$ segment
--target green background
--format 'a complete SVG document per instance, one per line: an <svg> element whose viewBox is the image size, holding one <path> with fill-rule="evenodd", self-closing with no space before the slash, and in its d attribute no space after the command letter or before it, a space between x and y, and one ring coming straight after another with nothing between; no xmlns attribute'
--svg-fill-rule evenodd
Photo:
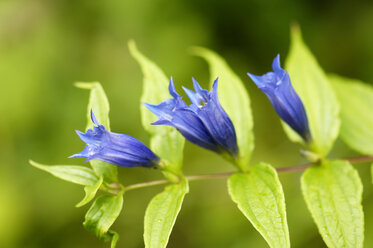
<svg viewBox="0 0 373 248"><path fill-rule="evenodd" d="M305 41L326 71L360 79L366 82L373 82L373 3L369 1L265 1L261 0L239 1L186 0L178 1L154 0L81 1L1 0L0 6L0 248L67 247L105 247L102 243L84 229L82 225L87 207L77 209L73 206L84 196L82 187L64 182L30 166L27 161L31 159L47 164L82 164L83 160L66 158L83 149L84 145L75 134L74 129L84 130L86 123L86 108L89 92L72 87L75 81L98 81L102 83L111 103L111 125L113 131L129 134L147 143L148 138L140 123L139 107L142 84L142 74L138 65L130 56L127 47L128 39L134 39L141 51L163 68L168 77L172 75L179 90L182 84L190 88L192 75L204 86L210 85L207 65L201 59L190 55L187 48L195 45L208 47L222 55L244 82L251 97L254 117L255 147L252 162L266 161L277 167L286 167L306 162L298 155L299 146L288 141L281 127L280 122L269 102L250 80L245 73L262 74L270 70L271 61L278 52L285 59L289 45L289 25L295 21L301 25ZM169 247L266 247L266 243L238 210L227 194L226 179L215 179L207 181L191 182L190 189L170 239ZM300 191L300 172L280 174L280 179L284 188L292 247L325 247L307 210ZM133 191L125 195L123 212L113 227L121 236L118 247L143 247L143 217L147 203L163 188L157 187ZM184 171L189 174L232 171L233 167L214 154L187 143L185 148ZM356 165L364 185L363 205L365 212L365 247L373 246L373 193L368 165ZM139 168L119 168L121 180L125 185L160 178L160 172ZM329 157L346 157L356 155L339 140Z"/></svg>

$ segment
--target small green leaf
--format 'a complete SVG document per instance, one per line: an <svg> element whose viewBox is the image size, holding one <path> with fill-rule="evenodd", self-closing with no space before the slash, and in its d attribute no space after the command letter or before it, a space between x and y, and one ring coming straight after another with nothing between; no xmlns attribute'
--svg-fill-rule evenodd
<svg viewBox="0 0 373 248"><path fill-rule="evenodd" d="M109 110L109 103L105 93L100 83L96 82L88 83L79 82L74 85L79 88L86 89L90 90L90 94L88 106L87 111L87 126L86 130L93 128L94 125L91 119L91 109L99 123L103 125L106 129L110 131ZM118 172L116 166L102 161L96 160L91 160L90 163L93 169L96 173L99 176L103 175L105 180L109 182L118 182Z"/></svg>
<svg viewBox="0 0 373 248"><path fill-rule="evenodd" d="M109 241L111 238L112 242L111 247L115 247L115 245L118 239L118 235L114 231L108 230L112 225L119 215L122 209L123 203L123 197L122 193L117 195L104 195L97 198L90 208L86 214L84 223L83 224L85 228L89 231L93 233L101 240L105 242Z"/></svg>
<svg viewBox="0 0 373 248"><path fill-rule="evenodd" d="M84 188L85 193L85 197L75 206L77 207L81 207L85 205L91 201L95 196L100 187L103 182L103 178L102 175L94 185L86 186Z"/></svg>
<svg viewBox="0 0 373 248"><path fill-rule="evenodd" d="M118 171L116 166L99 160L91 160L90 163L93 169L98 176L104 176L105 181L112 183L113 182L118 182Z"/></svg>
<svg viewBox="0 0 373 248"><path fill-rule="evenodd" d="M371 170L372 182L373 184L373 165L372 163Z"/></svg>
<svg viewBox="0 0 373 248"><path fill-rule="evenodd" d="M240 158L238 162L241 169L246 170L254 147L253 122L250 103L250 99L242 81L233 71L222 57L210 50L200 47L196 47L191 50L194 54L203 58L209 63L211 79L211 85L217 77L219 77L218 92L218 96L222 106L232 121L234 125L237 137L237 142L240 154Z"/></svg>
<svg viewBox="0 0 373 248"><path fill-rule="evenodd" d="M109 230L108 233L111 237L111 246L109 247L114 248L115 248L117 243L119 239L119 237L118 233Z"/></svg>
<svg viewBox="0 0 373 248"><path fill-rule="evenodd" d="M303 175L301 182L302 190L305 200L310 211L327 246L336 248L345 247L358 248L363 246L364 232L364 222L363 211L361 203L362 199L362 183L356 170L346 161L328 161L319 166L314 166L306 170Z"/></svg>
<svg viewBox="0 0 373 248"><path fill-rule="evenodd" d="M151 201L148 206L145 214L144 229L144 240L146 248L161 248L166 247L170 235L178 214L181 208L182 203L185 195L189 190L188 182L184 180L178 184L168 185L163 192L155 196Z"/></svg>
<svg viewBox="0 0 373 248"><path fill-rule="evenodd" d="M346 78L335 75L329 75L329 78L336 93L341 106L341 132L340 130L341 137L345 143L355 150L363 154L373 155L373 117L372 113L373 105L373 87L358 80Z"/></svg>
<svg viewBox="0 0 373 248"><path fill-rule="evenodd" d="M92 109L95 115L100 124L102 124L107 130L111 131L110 130L109 111L110 109L108 100L103 88L99 82L92 82L88 83L82 82L76 82L75 86L82 89L86 89L90 90L90 94L87 112L87 125L86 130L93 128L94 125L91 119L91 111Z"/></svg>
<svg viewBox="0 0 373 248"><path fill-rule="evenodd" d="M162 126L150 125L158 119L157 116L152 113L143 105L140 106L142 119L142 123L147 132L149 133L151 138L150 145L151 149L160 157L168 162L166 166L172 171L178 175L181 171L183 155L184 139L175 128L167 126ZM171 97L168 91L168 84L169 80L158 66L147 58L138 50L134 41L130 41L128 44L130 53L139 64L144 74L143 85L143 91L141 99L142 102L153 104L157 104Z"/></svg>
<svg viewBox="0 0 373 248"><path fill-rule="evenodd" d="M283 190L277 174L274 168L267 164L262 163L250 167L248 173L237 173L231 176L228 181L228 185L229 193L232 199L238 206L241 211L250 221L253 225L261 234L267 242L270 247L280 247L278 248L290 247L290 242L286 214L285 200Z"/></svg>
<svg viewBox="0 0 373 248"><path fill-rule="evenodd" d="M47 172L63 180L71 182L77 184L89 186L95 185L96 183L99 179L96 175L92 169L83 166L59 165L55 165L53 166L40 164L31 160L28 162L33 166L37 168Z"/></svg>
<svg viewBox="0 0 373 248"><path fill-rule="evenodd" d="M336 138L337 138L340 124L339 116L339 107L336 96L324 72L308 48L303 42L299 28L292 28L292 39L289 55L286 62L286 69L288 70L293 86L304 104L307 114L313 142L312 143L310 149L323 157L330 151ZM286 133L292 141L302 142L300 136L284 124Z"/></svg>

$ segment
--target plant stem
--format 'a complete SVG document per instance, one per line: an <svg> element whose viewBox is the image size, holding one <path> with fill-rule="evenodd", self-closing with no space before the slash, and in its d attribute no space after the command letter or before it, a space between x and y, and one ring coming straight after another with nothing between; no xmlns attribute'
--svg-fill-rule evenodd
<svg viewBox="0 0 373 248"><path fill-rule="evenodd" d="M224 178L228 177L232 175L237 172L227 172L223 173L208 174L192 175L184 177L190 181L209 179L220 178ZM156 185L160 185L169 183L169 181L164 179L162 180L157 180L146 182L129 185L124 187L124 191L127 191L140 188L148 187ZM306 164L288 167L278 168L275 170L279 173L299 171L305 170L313 165L318 164L316 163L308 163ZM361 156L357 157L347 158L341 159L352 163L373 162L373 156Z"/></svg>
<svg viewBox="0 0 373 248"><path fill-rule="evenodd" d="M140 183L129 185L124 187L124 190L127 191L139 188L149 187L151 186L165 184L169 182L169 181L164 179L162 180L157 180L146 182Z"/></svg>

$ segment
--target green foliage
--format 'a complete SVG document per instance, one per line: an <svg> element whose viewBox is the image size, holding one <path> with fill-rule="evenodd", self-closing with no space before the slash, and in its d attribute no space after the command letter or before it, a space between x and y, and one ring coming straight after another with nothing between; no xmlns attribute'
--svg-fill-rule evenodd
<svg viewBox="0 0 373 248"><path fill-rule="evenodd" d="M55 165L53 166L40 164L31 160L28 162L33 166L37 168L45 171L63 180L77 184L84 185L85 196L75 207L80 207L90 202L95 196L101 185L103 181L103 177L98 177L92 169L83 166L61 165Z"/></svg>
<svg viewBox="0 0 373 248"><path fill-rule="evenodd" d="M250 99L242 81L233 71L222 57L215 53L205 48L196 47L192 49L193 53L205 59L209 63L210 71L210 77L211 85L217 77L219 77L218 92L219 101L230 118L234 125L237 137L237 141L241 158L237 162L241 170L247 170L252 151L254 147L253 122L250 103Z"/></svg>
<svg viewBox="0 0 373 248"><path fill-rule="evenodd" d="M358 248L363 246L364 230L364 225L363 212L361 203L362 199L362 186L361 181L357 172L347 161L328 161L318 166L314 166L306 170L302 177L301 184L304 197L311 213L325 242L330 248L334 247L336 248L345 247Z"/></svg>
<svg viewBox="0 0 373 248"><path fill-rule="evenodd" d="M237 203L238 207L265 239L270 247L278 247L279 248L290 247L290 242L286 215L285 200L281 184L274 168L267 164L263 163L251 166L249 172L245 173L237 173L230 177L228 183L229 194L234 202Z"/></svg>
<svg viewBox="0 0 373 248"><path fill-rule="evenodd" d="M109 112L110 108L109 106L109 102L103 88L99 82L86 83L84 82L76 82L75 86L82 89L86 89L90 90L89 102L87 108L87 125L86 130L93 128L94 125L91 119L91 110L94 112L95 116L101 125L102 124L108 130L110 131L110 127Z"/></svg>
<svg viewBox="0 0 373 248"><path fill-rule="evenodd" d="M321 156L325 156L330 150L338 134L340 123L338 116L339 112L339 106L335 95L326 75L310 51L304 43L301 36L299 28L292 28L292 34L290 51L286 63L286 70L288 70L293 86L303 102L306 110L313 142L312 143L310 149ZM286 132L291 140L301 142L301 138L284 123Z"/></svg>
<svg viewBox="0 0 373 248"><path fill-rule="evenodd" d="M98 181L93 185L85 186L84 189L85 193L85 197L75 206L77 207L81 207L85 205L91 201L95 196L97 192L100 188L103 182L103 178L101 175Z"/></svg>
<svg viewBox="0 0 373 248"><path fill-rule="evenodd" d="M106 242L111 239L111 247L114 248L120 235L113 231L109 231L110 226L112 225L119 215L122 209L123 201L123 196L121 192L117 195L106 195L98 197L94 202L86 214L84 223L83 224L87 230L94 233L98 238ZM104 125L107 130L110 130L109 111L109 103L105 93L100 83L95 82L93 83L76 83L77 87L90 90L90 94L87 112L87 119L88 121L86 130L93 128L93 123L91 119L91 110L100 124ZM83 206L93 199L97 191L103 182L103 178L106 183L118 182L118 171L116 166L97 160L92 160L90 163L97 176L100 176L100 180L96 183L85 188L86 196L82 201L77 204L77 207Z"/></svg>
<svg viewBox="0 0 373 248"><path fill-rule="evenodd" d="M193 52L207 61L210 67L211 83L219 76L219 98L222 105L232 120L236 130L240 155L235 163L241 171L231 176L228 181L229 194L240 210L265 239L270 247L290 247L290 242L283 189L275 169L267 164L261 163L248 167L252 151L254 147L253 123L249 97L242 82L229 66L224 59L215 53L205 48L194 48ZM327 156L339 132L339 108L338 99L342 107L341 113L342 119L341 136L348 145L364 154L372 154L372 146L373 134L370 129L373 125L373 120L370 114L373 104L373 90L359 81L333 76L327 77L302 40L299 30L293 30L291 51L286 66L290 73L294 87L304 103L308 114L313 141L309 148L316 153L317 158ZM329 247L362 247L364 226L362 206L362 187L358 174L348 162L342 161L327 162L307 169L302 178L302 189L306 202L323 238ZM146 210L144 224L144 239L145 247L165 248L167 244L189 186L181 171L183 156L184 139L175 128L164 126L151 126L157 117L141 105L142 124L151 137L150 148L161 157L165 176L174 183L168 186L151 200ZM84 227L105 242L111 240L111 248L115 247L120 235L109 229L118 217L123 207L123 193L126 189L118 182L117 167L95 159L91 163L93 170L82 166L48 166L30 161L32 165L64 180L85 186L85 197L76 207L82 206L93 200L99 188L111 194L98 197L86 213ZM159 67L137 50L135 43L131 40L129 47L131 54L139 64L144 74L142 102L157 104L170 97L168 90L168 79ZM101 85L96 82L91 83L76 83L77 87L90 90L90 95L87 114L88 121L87 129L93 127L90 115L91 109L100 123L110 130L109 113L109 102ZM299 136L283 123L287 133L292 140L302 142ZM127 187L127 189L139 188L166 182L166 180L153 183L142 183ZM197 175L190 178L211 178L217 175ZM371 170L373 182L373 164Z"/></svg>
<svg viewBox="0 0 373 248"><path fill-rule="evenodd" d="M85 218L84 227L89 231L93 233L102 240L106 242L112 239L111 247L114 248L119 237L118 234L113 231L109 230L112 225L119 215L122 209L123 205L123 197L122 193L117 195L104 195L97 198L90 208L86 214Z"/></svg>
<svg viewBox="0 0 373 248"><path fill-rule="evenodd" d="M96 175L92 169L83 166L67 165L56 165L52 166L48 165L44 165L30 160L29 163L33 166L37 168L47 172L60 179L77 184L89 186L92 186L96 184L99 180L98 176Z"/></svg>
<svg viewBox="0 0 373 248"><path fill-rule="evenodd" d="M118 171L116 166L99 160L91 160L90 163L93 169L98 176L103 176L105 181L109 183L118 181Z"/></svg>
<svg viewBox="0 0 373 248"><path fill-rule="evenodd" d="M155 196L151 201L148 206L145 214L144 229L144 237L145 247L150 248L161 248L166 247L170 235L178 214L181 208L182 203L185 195L189 190L188 182L184 178L179 184L175 184L167 186L164 191Z"/></svg>
<svg viewBox="0 0 373 248"><path fill-rule="evenodd" d="M141 109L142 123L144 127L150 135L151 139L150 144L151 149L159 156L166 161L167 170L168 170L176 174L180 174L182 165L183 155L184 139L175 128L167 126L155 126L150 124L158 119L158 118L143 105L139 108ZM143 91L141 101L152 104L157 104L171 97L168 91L168 80L161 69L154 63L147 58L138 50L134 41L130 41L128 45L132 56L139 64L144 74L143 85Z"/></svg>
<svg viewBox="0 0 373 248"><path fill-rule="evenodd" d="M341 137L345 143L355 150L363 154L373 155L373 117L372 113L373 105L373 88L370 86L358 80L346 78L335 75L330 75L329 78L337 94L337 96L341 106L341 129L340 133Z"/></svg>
<svg viewBox="0 0 373 248"><path fill-rule="evenodd" d="M89 101L87 109L87 130L93 127L93 123L91 119L91 110L92 110L98 122L104 126L108 130L110 130L109 111L109 103L105 93L100 83L96 82L90 83L84 83L80 82L75 84L78 88L86 89L90 90L90 94ZM96 160L91 160L90 163L93 169L98 176L104 176L104 180L108 182L118 182L118 174L117 167L111 164L102 161Z"/></svg>

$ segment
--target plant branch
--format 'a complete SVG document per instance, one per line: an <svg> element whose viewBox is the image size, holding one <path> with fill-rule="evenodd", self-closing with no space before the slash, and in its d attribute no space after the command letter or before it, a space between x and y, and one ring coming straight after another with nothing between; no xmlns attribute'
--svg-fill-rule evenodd
<svg viewBox="0 0 373 248"><path fill-rule="evenodd" d="M124 190L127 191L139 188L149 187L151 186L165 184L169 182L168 180L163 179L161 180L157 180L151 181L140 183L129 185L124 187Z"/></svg>
<svg viewBox="0 0 373 248"><path fill-rule="evenodd" d="M228 177L232 175L237 172L224 172L226 173L204 174L186 176L185 178L191 181L209 179L220 178L224 178ZM160 185L169 183L169 181L164 179L162 180L157 180L146 182L129 185L123 188L126 192L127 191L140 188L148 187L156 185ZM306 164L298 165L289 167L277 168L276 169L277 172L280 173L288 172L301 171L306 169L318 163L308 163ZM358 156L360 157L355 157L341 159L352 163L373 162L373 156Z"/></svg>

